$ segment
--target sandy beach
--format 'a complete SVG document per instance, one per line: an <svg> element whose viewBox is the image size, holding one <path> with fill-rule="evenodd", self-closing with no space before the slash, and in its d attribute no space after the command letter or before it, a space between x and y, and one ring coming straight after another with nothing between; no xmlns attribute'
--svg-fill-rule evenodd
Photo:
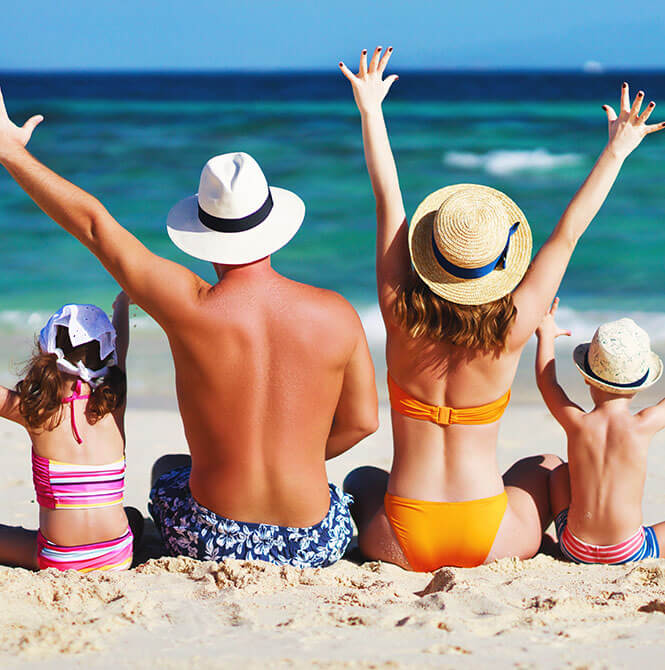
<svg viewBox="0 0 665 670"><path fill-rule="evenodd" d="M543 554L527 561L508 559L470 570L444 568L433 574L413 574L388 564L361 562L355 549L332 568L300 570L252 562L201 563L190 559L161 557L160 541L149 521L137 568L121 574L34 573L0 566L0 668L109 668L113 667L382 668L477 667L618 667L641 660L653 662L661 648L665 608L665 566L659 559L621 567L575 566ZM130 407L127 417L127 502L145 514L150 465L161 454L185 451L184 435L172 392L169 355L161 334L134 334L130 356ZM513 402L504 418L499 441L499 462L503 469L520 457L539 452L565 453L563 434L540 401L532 379L532 350L526 351L516 382ZM38 512L31 483L28 440L22 429L3 421L0 426L4 462L0 480L4 503L2 522L35 527ZM389 468L391 452L389 413L382 383L381 430L328 465L330 479L338 484L353 466L370 463ZM659 435L652 445L644 509L646 523L665 519L665 435ZM562 350L561 376L567 379L575 399L588 405L583 385L568 362L567 345ZM162 370L149 387L131 381L146 364ZM379 381L383 379L380 350L376 348Z"/></svg>

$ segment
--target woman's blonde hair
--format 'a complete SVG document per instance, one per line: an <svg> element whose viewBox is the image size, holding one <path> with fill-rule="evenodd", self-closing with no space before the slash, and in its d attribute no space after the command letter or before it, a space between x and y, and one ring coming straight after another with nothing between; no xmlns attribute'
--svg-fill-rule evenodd
<svg viewBox="0 0 665 670"><path fill-rule="evenodd" d="M432 292L416 273L412 272L410 279L399 289L394 309L397 324L413 338L425 337L432 340L445 341L460 347L487 352L504 350L509 332L514 322L517 312L510 293L495 301L478 305L463 305L448 301Z"/></svg>

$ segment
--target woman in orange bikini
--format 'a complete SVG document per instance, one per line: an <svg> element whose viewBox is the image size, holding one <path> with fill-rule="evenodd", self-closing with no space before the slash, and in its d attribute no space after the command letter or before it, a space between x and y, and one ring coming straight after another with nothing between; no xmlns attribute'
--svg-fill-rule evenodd
<svg viewBox="0 0 665 670"><path fill-rule="evenodd" d="M605 200L624 160L648 133L665 128L665 124L644 125L655 105L651 102L640 115L643 92L638 93L631 108L627 83L622 86L620 116L606 105L610 139L590 174L531 264L531 233L525 215L509 197L486 186L463 184L445 187L424 198L408 226L397 174L380 105L397 76L382 77L393 48L382 54L378 46L368 66L366 50L362 52L357 76L340 62L344 75L349 79L361 116L365 156L377 206L377 275L379 302L387 332L387 357L395 456L390 474L373 467L359 468L348 475L344 488L356 498L353 513L358 528L360 549L369 558L389 561L411 570L430 571L445 565L470 567L506 556L531 557L536 553L552 517L549 501L549 474L562 463L557 456L543 455L520 460L501 477L497 466L496 447L500 418L506 408L521 352L550 306L577 242Z"/></svg>

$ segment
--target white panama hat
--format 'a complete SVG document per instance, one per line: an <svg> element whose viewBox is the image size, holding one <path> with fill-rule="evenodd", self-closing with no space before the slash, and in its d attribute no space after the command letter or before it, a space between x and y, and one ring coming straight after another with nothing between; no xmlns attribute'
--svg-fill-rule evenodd
<svg viewBox="0 0 665 670"><path fill-rule="evenodd" d="M573 352L575 365L588 383L611 393L622 394L631 394L651 386L661 377L663 366L661 359L652 351L648 334L631 319L625 318L619 320L602 324L596 331L591 342L578 345Z"/></svg>
<svg viewBox="0 0 665 670"><path fill-rule="evenodd" d="M206 261L235 265L248 263L267 257L287 244L299 229L304 218L305 205L298 196L287 190L270 186L257 162L247 153L237 152L219 155L212 158L203 166L198 193L178 202L170 211L167 218L167 230L172 242L187 254Z"/></svg>

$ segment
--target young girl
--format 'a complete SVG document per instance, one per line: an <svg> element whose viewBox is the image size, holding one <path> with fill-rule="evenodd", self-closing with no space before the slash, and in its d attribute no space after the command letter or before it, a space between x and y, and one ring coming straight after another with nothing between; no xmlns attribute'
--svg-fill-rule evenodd
<svg viewBox="0 0 665 670"><path fill-rule="evenodd" d="M557 327L554 321L559 299L555 299L551 309L537 329L538 346L536 360L536 375L539 389L551 413L567 434L569 464L558 469L551 478L551 498L561 552L573 562L617 564L660 556L659 546L665 539L665 522L649 527L642 526L642 497L645 483L648 447L652 437L665 427L665 400L633 415L629 406L636 393L654 384L662 374L662 361L651 351L648 335L629 318L601 325L590 343L580 344L574 351L574 361L589 387L594 406L590 412L586 412L570 400L557 381L554 356L554 341L557 336L571 334Z"/></svg>
<svg viewBox="0 0 665 670"><path fill-rule="evenodd" d="M540 547L543 531L552 518L549 500L549 475L562 461L549 454L520 460L501 477L497 464L496 449L500 419L509 401L511 386L523 348L550 307L576 245L604 201L624 161L648 133L665 128L665 123L645 125L655 105L651 103L640 113L644 93L639 92L631 107L627 83L622 86L620 116L607 106L609 139L591 172L531 264L531 231L523 211L506 195L486 186L471 184L448 185L425 197L407 224L398 176L383 117L382 103L396 76L383 77L392 48L382 54L379 46L368 64L366 51L362 53L357 75L341 63L360 112L366 161L376 201L377 223L376 265L379 302L387 332L387 362L395 456L390 474L376 468L360 468L349 475L344 487L357 500L352 510L358 529L360 549L370 558L389 561L417 571L433 571L444 565L469 567L506 556L532 557Z"/></svg>
<svg viewBox="0 0 665 670"><path fill-rule="evenodd" d="M128 296L122 291L113 304L113 325L101 309L92 305L68 304L52 315L40 334L36 350L26 369L24 378L17 383L15 392L0 386L0 416L23 425L31 437L33 479L40 510L39 532L16 527L0 526L0 563L34 569L53 567L62 570L122 570L130 568L133 552L133 535L122 505L125 467L124 450L124 421L126 390L125 363L128 345Z"/></svg>

